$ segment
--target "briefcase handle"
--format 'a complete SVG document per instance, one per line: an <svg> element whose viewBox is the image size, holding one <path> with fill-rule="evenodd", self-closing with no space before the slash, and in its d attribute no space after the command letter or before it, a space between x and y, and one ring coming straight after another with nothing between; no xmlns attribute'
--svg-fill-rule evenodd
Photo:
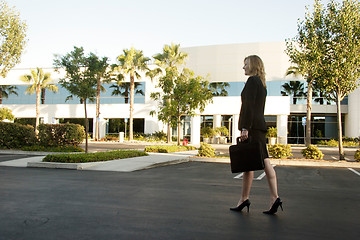
<svg viewBox="0 0 360 240"><path fill-rule="evenodd" d="M240 138L241 137L237 137L236 139L237 145L238 145L242 143L249 143L250 141L250 137L248 137L248 139L242 142Z"/></svg>

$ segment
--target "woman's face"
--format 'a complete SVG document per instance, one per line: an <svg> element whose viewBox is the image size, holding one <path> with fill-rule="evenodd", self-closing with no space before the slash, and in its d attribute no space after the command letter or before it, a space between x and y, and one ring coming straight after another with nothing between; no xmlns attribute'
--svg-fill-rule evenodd
<svg viewBox="0 0 360 240"><path fill-rule="evenodd" d="M250 63L249 59L247 59L244 61L244 65L243 68L245 72L245 75L250 75Z"/></svg>

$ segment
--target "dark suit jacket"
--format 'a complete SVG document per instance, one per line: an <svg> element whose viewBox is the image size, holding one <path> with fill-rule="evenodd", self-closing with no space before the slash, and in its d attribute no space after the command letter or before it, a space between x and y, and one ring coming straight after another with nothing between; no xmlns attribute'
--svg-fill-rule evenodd
<svg viewBox="0 0 360 240"><path fill-rule="evenodd" d="M239 130L244 128L248 130L253 129L267 131L264 116L264 111L265 103L267 92L266 88L264 87L260 78L256 76L252 76L248 78L248 79L241 94L242 105L241 106L239 124Z"/></svg>

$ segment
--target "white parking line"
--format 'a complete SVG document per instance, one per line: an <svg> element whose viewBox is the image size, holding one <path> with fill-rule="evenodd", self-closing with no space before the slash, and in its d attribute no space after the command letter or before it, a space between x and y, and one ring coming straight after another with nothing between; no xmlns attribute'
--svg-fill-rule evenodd
<svg viewBox="0 0 360 240"><path fill-rule="evenodd" d="M351 168L348 168L348 169L359 176L360 176L360 173L357 171Z"/></svg>
<svg viewBox="0 0 360 240"><path fill-rule="evenodd" d="M256 178L253 179L259 181L262 180L266 175L266 173L265 172L261 172L263 173L261 174ZM243 173L237 175L233 178L238 179L242 179L243 175ZM276 165L273 165L273 167L276 167Z"/></svg>
<svg viewBox="0 0 360 240"><path fill-rule="evenodd" d="M240 174L235 176L234 178L237 179L241 179L243 175L243 173Z"/></svg>
<svg viewBox="0 0 360 240"><path fill-rule="evenodd" d="M339 158L334 156L331 156L331 158L335 160L339 160ZM346 157L343 159L349 161L350 159Z"/></svg>
<svg viewBox="0 0 360 240"><path fill-rule="evenodd" d="M260 180L258 181L262 180L262 177L263 179L265 175L266 175L264 171L260 176L255 179L256 180Z"/></svg>

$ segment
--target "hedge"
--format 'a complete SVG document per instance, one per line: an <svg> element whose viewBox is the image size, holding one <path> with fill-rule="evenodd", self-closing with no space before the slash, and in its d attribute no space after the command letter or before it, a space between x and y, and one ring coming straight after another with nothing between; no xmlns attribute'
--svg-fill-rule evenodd
<svg viewBox="0 0 360 240"><path fill-rule="evenodd" d="M23 146L30 146L36 143L37 142L34 129L32 126L28 125L24 125L16 123L0 122L0 147L5 148L11 149L16 148L20 148Z"/></svg>
<svg viewBox="0 0 360 240"><path fill-rule="evenodd" d="M45 146L68 146L66 145L78 146L85 138L85 134L84 127L78 124L66 123L64 124L40 124L38 128L39 131L38 136L40 143L40 145Z"/></svg>
<svg viewBox="0 0 360 240"><path fill-rule="evenodd" d="M146 146L145 148L145 152L150 152L165 153L169 153L183 151L195 150L196 148L192 146L176 145L155 145L151 146Z"/></svg>
<svg viewBox="0 0 360 240"><path fill-rule="evenodd" d="M141 156L147 156L148 154L144 152L140 151L128 150L117 150L113 151L105 152L90 153L86 153L66 154L51 154L46 156L43 160L43 162L52 162L73 163L80 163L93 162L106 161L118 159L129 158Z"/></svg>

